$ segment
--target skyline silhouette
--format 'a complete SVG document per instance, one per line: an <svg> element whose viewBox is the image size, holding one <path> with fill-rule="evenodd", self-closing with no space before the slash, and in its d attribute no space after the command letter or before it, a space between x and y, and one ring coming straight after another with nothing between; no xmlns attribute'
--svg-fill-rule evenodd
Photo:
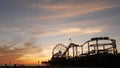
<svg viewBox="0 0 120 68"><path fill-rule="evenodd" d="M120 21L119 23L120 15L120 0L0 0L0 64L24 64L28 65L37 64L38 66L38 60L41 65L42 60L43 61L47 61L51 59L52 55L52 51L53 47L57 44L62 43L65 45L69 45L69 43L74 43L78 45L82 44L89 39L93 37L109 37L116 40L117 41L116 43L118 52L120 52L120 26ZM82 52L76 52L75 51L74 56L78 54ZM87 50L89 49L86 46L82 49ZM57 54L60 55L64 52L59 51L61 52ZM70 55L73 55L72 49ZM75 47L74 50L76 49Z"/></svg>

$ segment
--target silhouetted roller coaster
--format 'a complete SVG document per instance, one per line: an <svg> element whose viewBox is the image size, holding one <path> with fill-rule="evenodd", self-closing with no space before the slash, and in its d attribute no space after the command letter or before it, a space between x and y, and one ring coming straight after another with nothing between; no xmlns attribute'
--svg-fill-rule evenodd
<svg viewBox="0 0 120 68"><path fill-rule="evenodd" d="M71 64L71 61L73 65L78 65L79 63L79 65L86 62L86 61L89 62L87 61L92 61L92 62L97 63L93 61L95 61L97 60L91 60L93 57L91 59L88 57L94 56L102 56L100 55L104 56L113 55L117 55L118 53L116 45L116 41L115 39L111 39L108 37L94 37L96 38L92 38L84 43L85 44L80 45L73 43L71 43L67 46L63 44L57 44L53 49L52 53L52 57L50 61L49 60L50 64ZM100 61L101 62L103 62L99 59L98 59L99 57L98 58L94 57L95 58ZM103 63L105 63L104 61Z"/></svg>
<svg viewBox="0 0 120 68"><path fill-rule="evenodd" d="M73 52L73 56L72 57L84 56L97 54L100 53L106 53L117 54L116 42L117 41L113 39L109 39L109 37L97 37L95 38L91 38L91 40L86 41L84 44L80 45L74 44L76 43L71 43L67 46L63 44L58 44L53 48L52 57L53 58L57 57L61 58L64 57L68 58L69 56L69 52L70 48L74 49L72 50ZM87 46L85 49L85 51L87 47L87 52L84 53L84 48L82 47ZM79 51L81 51L81 54L78 54L78 48L81 49ZM111 41L109 43L105 43L108 41ZM99 44L99 41L103 41L101 42Z"/></svg>

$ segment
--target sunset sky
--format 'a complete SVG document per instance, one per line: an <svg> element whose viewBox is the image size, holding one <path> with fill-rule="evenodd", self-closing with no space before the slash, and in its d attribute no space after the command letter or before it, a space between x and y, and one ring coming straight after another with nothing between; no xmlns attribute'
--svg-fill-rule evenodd
<svg viewBox="0 0 120 68"><path fill-rule="evenodd" d="M120 53L120 4L120 0L0 0L0 64L10 63L25 64L36 64L38 60L40 61L44 61L50 59L52 55L52 50L55 45L59 43L63 43L63 44L67 45L70 43L69 38L71 38L74 43L78 44L82 44L86 41L90 39L92 37L107 36L111 38L116 39L117 43L118 50Z"/></svg>

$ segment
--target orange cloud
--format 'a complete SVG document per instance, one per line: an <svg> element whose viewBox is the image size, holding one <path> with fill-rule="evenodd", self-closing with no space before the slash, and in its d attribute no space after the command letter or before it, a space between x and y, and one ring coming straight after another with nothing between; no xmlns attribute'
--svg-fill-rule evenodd
<svg viewBox="0 0 120 68"><path fill-rule="evenodd" d="M86 34L91 35L95 33L99 33L102 32L108 28L109 28L109 25L104 23L102 24L104 25L100 26L98 24L101 22L103 22L113 19L113 17L109 17L107 18L97 19L81 21L67 23L65 22L61 23L57 22L58 23L54 22L49 25L44 25L42 26L38 24L32 25L31 25L29 29L30 33L32 33L31 36L34 37L38 38L41 37L47 37L56 36L64 35L68 36L66 35L75 36L82 35ZM114 18L119 18L119 16L115 16ZM98 26L90 26L94 24L95 25L96 25ZM50 29L45 29L45 28L49 28ZM60 26L57 25L60 24ZM56 26L58 27L53 27ZM86 28L81 28L84 27ZM37 30L40 29L42 30Z"/></svg>
<svg viewBox="0 0 120 68"><path fill-rule="evenodd" d="M53 36L66 35L70 35L74 36L86 34L97 33L99 33L106 29L106 25L104 28L103 25L101 29L101 27L95 27L83 28L85 29L81 28L75 28L77 27L73 28L62 28L55 31L49 31L41 33L35 34L33 34L33 37L42 37Z"/></svg>
<svg viewBox="0 0 120 68"><path fill-rule="evenodd" d="M33 60L34 62L34 59L31 60L32 56L30 57L28 56L24 56L24 55L32 54L40 52L41 53L43 51L41 47L38 47L33 44L34 43L30 41L26 42L23 42L25 43L21 42L16 42L16 40L9 43L7 42L5 42L1 44L0 45L0 64L5 64L10 62L13 63L18 64L16 63L21 64L27 62L26 60L32 61L31 62L31 64ZM25 57L27 58L19 60L22 56L23 58L23 56ZM17 48L18 44L21 44L21 46L20 48L20 46L18 47ZM22 45L21 43L23 43Z"/></svg>

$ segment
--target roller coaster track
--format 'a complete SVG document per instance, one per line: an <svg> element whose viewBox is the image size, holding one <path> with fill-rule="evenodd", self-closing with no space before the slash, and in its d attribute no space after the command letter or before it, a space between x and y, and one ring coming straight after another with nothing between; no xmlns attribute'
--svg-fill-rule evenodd
<svg viewBox="0 0 120 68"><path fill-rule="evenodd" d="M84 43L85 44L79 45L72 43L69 44L67 48L66 46L66 50L62 53L61 57L68 57L69 55L69 49L72 48L73 50L73 57L80 56L92 55L95 54L107 52L107 53L111 52L113 54L117 54L116 42L117 41L113 39L109 39L109 37L95 37L97 38L92 38ZM100 40L104 40L111 41L111 43L99 43ZM87 51L88 52L84 53L84 48L82 47L86 46L87 43ZM77 50L78 47L81 48L80 52L81 50L81 54L78 55L78 48ZM92 44L89 43L93 41L96 41L94 42L96 43ZM101 49L99 49L99 47L104 47ZM108 49L107 46L110 46ZM91 51L92 46L93 48ZM57 44L57 46L58 46L58 45ZM55 49L55 48L54 47L54 49ZM53 56L54 56L54 55L53 54Z"/></svg>

